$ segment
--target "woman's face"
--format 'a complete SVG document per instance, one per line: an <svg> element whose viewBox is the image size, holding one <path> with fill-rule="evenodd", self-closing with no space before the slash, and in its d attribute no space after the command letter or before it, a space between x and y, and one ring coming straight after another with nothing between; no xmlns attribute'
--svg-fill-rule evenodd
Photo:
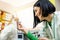
<svg viewBox="0 0 60 40"><path fill-rule="evenodd" d="M42 15L42 9L41 11L40 7L34 7L33 9L35 13L35 17L36 15L40 20L40 21L44 20L44 17Z"/></svg>
<svg viewBox="0 0 60 40"><path fill-rule="evenodd" d="M0 19L1 17L1 10L0 12Z"/></svg>
<svg viewBox="0 0 60 40"><path fill-rule="evenodd" d="M0 16L1 14L1 9L0 11Z"/></svg>
<svg viewBox="0 0 60 40"><path fill-rule="evenodd" d="M0 10L0 15L3 15L3 11Z"/></svg>

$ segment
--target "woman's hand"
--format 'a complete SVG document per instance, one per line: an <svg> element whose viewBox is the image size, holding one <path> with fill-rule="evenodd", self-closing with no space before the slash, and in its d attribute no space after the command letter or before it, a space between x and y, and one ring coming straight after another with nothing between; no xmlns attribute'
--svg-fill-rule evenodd
<svg viewBox="0 0 60 40"><path fill-rule="evenodd" d="M39 40L50 40L48 38L42 37L44 38L39 38Z"/></svg>
<svg viewBox="0 0 60 40"><path fill-rule="evenodd" d="M20 21L19 23L18 21L17 25L17 29L23 31L24 31L24 29Z"/></svg>
<svg viewBox="0 0 60 40"><path fill-rule="evenodd" d="M18 23L18 25L17 29L22 31L26 34L28 32L27 28L23 28L22 24L20 23Z"/></svg>
<svg viewBox="0 0 60 40"><path fill-rule="evenodd" d="M23 28L22 24L19 22L17 24L17 29L20 30L22 29L20 28Z"/></svg>

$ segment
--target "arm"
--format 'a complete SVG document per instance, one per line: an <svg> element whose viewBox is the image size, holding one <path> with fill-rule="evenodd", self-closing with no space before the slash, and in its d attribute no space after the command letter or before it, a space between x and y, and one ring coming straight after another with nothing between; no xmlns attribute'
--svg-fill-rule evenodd
<svg viewBox="0 0 60 40"><path fill-rule="evenodd" d="M38 40L38 38L34 36L31 32L27 31L29 32L25 34L30 40Z"/></svg>
<svg viewBox="0 0 60 40"><path fill-rule="evenodd" d="M35 30L38 29L36 30L40 29L39 30L41 29L39 27L33 28L35 29L32 28L29 29L21 27L23 25L19 24L18 29L19 30L23 31L27 37L31 40L49 40L46 38L39 38L39 39L32 34L29 30Z"/></svg>
<svg viewBox="0 0 60 40"><path fill-rule="evenodd" d="M35 28L22 28L24 27L20 24L22 23L18 23L18 30L23 29L21 28L31 31L37 31L42 30L42 29L44 26L43 22L39 23Z"/></svg>

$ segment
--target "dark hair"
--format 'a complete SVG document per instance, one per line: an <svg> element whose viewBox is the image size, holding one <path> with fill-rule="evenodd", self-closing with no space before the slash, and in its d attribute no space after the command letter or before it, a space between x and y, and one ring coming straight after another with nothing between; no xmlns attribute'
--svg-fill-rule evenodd
<svg viewBox="0 0 60 40"><path fill-rule="evenodd" d="M1 11L1 15L3 15L4 12L0 10Z"/></svg>
<svg viewBox="0 0 60 40"><path fill-rule="evenodd" d="M35 12L33 10L34 14L34 19L33 28L36 27L37 24L41 22L40 21L38 17L36 15L35 17Z"/></svg>
<svg viewBox="0 0 60 40"><path fill-rule="evenodd" d="M33 7L40 7L40 8L42 11L42 16L47 17L49 13L50 14L52 14L52 13L56 11L54 10L56 10L54 5L48 0L38 0L34 5ZM35 24L34 28L40 21L36 20L39 19L35 17L35 11L34 14L34 26Z"/></svg>

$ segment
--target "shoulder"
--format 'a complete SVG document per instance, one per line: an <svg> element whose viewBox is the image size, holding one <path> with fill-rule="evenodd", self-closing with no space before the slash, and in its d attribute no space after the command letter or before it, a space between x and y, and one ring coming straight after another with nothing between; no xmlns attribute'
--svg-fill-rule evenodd
<svg viewBox="0 0 60 40"><path fill-rule="evenodd" d="M60 16L60 11L55 11L57 12L53 12L58 16Z"/></svg>
<svg viewBox="0 0 60 40"><path fill-rule="evenodd" d="M45 22L42 22L36 25L38 26L35 27L41 28L41 29L45 27Z"/></svg>
<svg viewBox="0 0 60 40"><path fill-rule="evenodd" d="M56 18L60 21L60 11L56 11L55 14Z"/></svg>

